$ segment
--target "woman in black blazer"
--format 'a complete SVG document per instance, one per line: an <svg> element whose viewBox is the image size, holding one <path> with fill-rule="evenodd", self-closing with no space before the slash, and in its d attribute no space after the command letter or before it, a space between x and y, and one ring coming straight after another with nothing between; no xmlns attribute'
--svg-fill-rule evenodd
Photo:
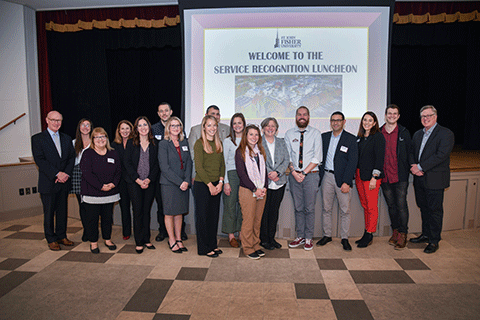
<svg viewBox="0 0 480 320"><path fill-rule="evenodd" d="M133 139L128 140L125 152L125 165L128 175L126 176L127 186L132 203L133 209L134 236L136 244L136 253L142 253L145 245L149 249L155 249L154 245L150 242L150 212L155 194L155 188L158 181L159 167L157 159L158 149L155 143L151 129L151 125L149 121L144 115L135 120L133 135Z"/></svg>
<svg viewBox="0 0 480 320"><path fill-rule="evenodd" d="M358 248L364 248L371 244L373 239L373 234L376 230L378 219L378 197L381 180L384 176L383 169L385 150L385 139L379 128L377 117L373 112L367 111L363 116L360 124L357 139L359 153L357 171L356 169L355 181L361 204L364 209L365 225L365 232L361 239L356 241Z"/></svg>
<svg viewBox="0 0 480 320"><path fill-rule="evenodd" d="M189 192L188 190L191 185L192 167L192 162L188 142L183 133L183 125L180 119L176 117L171 117L165 125L164 139L159 142L158 151L158 158L162 174L160 178L161 191L163 202L163 210L165 217L165 224L169 239L169 246L173 253L181 253L188 250L184 246L181 239L182 215L188 213L189 205Z"/></svg>
<svg viewBox="0 0 480 320"><path fill-rule="evenodd" d="M115 138L111 145L117 152L121 161L122 175L119 186L120 196L120 200L119 202L121 211L122 223L122 231L124 240L128 240L131 235L132 226L131 203L130 197L128 191L126 180L127 172L124 164L125 152L127 141L133 137L133 125L130 121L126 120L123 120L118 123L116 131Z"/></svg>

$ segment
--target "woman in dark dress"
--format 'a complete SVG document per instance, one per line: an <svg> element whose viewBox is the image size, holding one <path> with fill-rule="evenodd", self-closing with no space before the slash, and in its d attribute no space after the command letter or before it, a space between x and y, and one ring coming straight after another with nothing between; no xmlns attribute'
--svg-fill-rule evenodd
<svg viewBox="0 0 480 320"><path fill-rule="evenodd" d="M192 162L188 142L183 133L183 125L180 119L176 117L171 117L165 125L164 139L159 142L158 151L158 157L161 173L160 181L163 204L163 210L165 217L165 224L169 239L169 246L173 253L181 253L188 250L184 246L181 238L182 218L183 214L188 213L189 205L189 188L191 183L192 167Z"/></svg>
<svg viewBox="0 0 480 320"><path fill-rule="evenodd" d="M122 172L122 176L119 187L121 200L119 202L121 211L122 223L122 227L123 239L126 240L130 239L132 228L131 201L127 187L126 179L127 173L124 163L125 151L127 141L133 137L133 126L130 121L126 120L123 120L118 123L116 131L115 138L111 145L118 152L121 162Z"/></svg>
<svg viewBox="0 0 480 320"><path fill-rule="evenodd" d="M136 119L134 127L133 139L128 140L125 153L125 167L128 173L126 177L128 191L132 202L133 211L134 236L136 245L135 249L137 253L141 254L146 246L149 249L156 249L150 240L150 211L154 200L156 183L158 183L159 166L157 158L158 150L155 140L151 131L151 125L149 121L144 115Z"/></svg>

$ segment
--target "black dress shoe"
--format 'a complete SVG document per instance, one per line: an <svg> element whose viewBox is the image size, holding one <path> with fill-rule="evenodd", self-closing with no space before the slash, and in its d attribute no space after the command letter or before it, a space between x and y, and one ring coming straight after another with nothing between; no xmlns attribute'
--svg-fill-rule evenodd
<svg viewBox="0 0 480 320"><path fill-rule="evenodd" d="M329 237L325 236L321 238L316 244L318 246L323 246L327 244L327 243L332 241L332 237Z"/></svg>
<svg viewBox="0 0 480 320"><path fill-rule="evenodd" d="M422 234L420 236L413 238L412 237L409 241L413 243L428 243L429 241L428 237Z"/></svg>
<svg viewBox="0 0 480 320"><path fill-rule="evenodd" d="M117 246L115 244L109 245L105 242L106 243L104 243L106 247L110 250L112 250L112 251L117 249Z"/></svg>
<svg viewBox="0 0 480 320"><path fill-rule="evenodd" d="M165 238L165 236L163 232L159 232L155 239L155 241L160 242L164 240Z"/></svg>
<svg viewBox="0 0 480 320"><path fill-rule="evenodd" d="M276 249L278 249L282 248L282 245L276 241L274 240L272 244Z"/></svg>
<svg viewBox="0 0 480 320"><path fill-rule="evenodd" d="M356 245L357 244L364 240L366 236L367 232L368 231L364 230L364 233L361 238L355 241Z"/></svg>
<svg viewBox="0 0 480 320"><path fill-rule="evenodd" d="M348 239L342 239L341 242L342 245L344 250L348 251L352 251L352 248L350 244L349 243Z"/></svg>
<svg viewBox="0 0 480 320"><path fill-rule="evenodd" d="M362 241L360 241L357 245L358 248L365 248L369 246L373 241L373 234L368 232L367 232L365 236Z"/></svg>
<svg viewBox="0 0 480 320"><path fill-rule="evenodd" d="M439 246L438 244L429 243L424 250L424 252L430 254L430 253L434 253L438 250Z"/></svg>
<svg viewBox="0 0 480 320"><path fill-rule="evenodd" d="M261 246L267 250L274 250L275 248L272 244L264 242L259 244L261 245Z"/></svg>

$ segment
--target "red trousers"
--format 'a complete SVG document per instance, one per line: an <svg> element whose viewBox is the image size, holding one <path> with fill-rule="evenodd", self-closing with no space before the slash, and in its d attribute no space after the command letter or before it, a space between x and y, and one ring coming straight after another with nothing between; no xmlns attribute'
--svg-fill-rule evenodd
<svg viewBox="0 0 480 320"><path fill-rule="evenodd" d="M367 232L372 233L376 232L377 225L378 221L378 200L379 190L381 183L382 179L376 180L376 184L375 189L371 190L369 188L370 181L361 181L360 176L359 169L356 171L355 180L356 186L361 204L364 209L365 224L365 228Z"/></svg>

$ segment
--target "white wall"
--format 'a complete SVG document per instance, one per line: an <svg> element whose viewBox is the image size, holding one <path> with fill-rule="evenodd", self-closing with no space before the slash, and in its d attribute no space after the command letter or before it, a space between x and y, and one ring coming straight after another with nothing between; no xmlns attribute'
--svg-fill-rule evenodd
<svg viewBox="0 0 480 320"><path fill-rule="evenodd" d="M33 127L37 132L40 130L38 94L38 76L37 67L35 13L33 9L0 0L0 122L0 127L23 113L27 115L0 132L0 164L16 163L19 157L31 156L30 139Z"/></svg>

